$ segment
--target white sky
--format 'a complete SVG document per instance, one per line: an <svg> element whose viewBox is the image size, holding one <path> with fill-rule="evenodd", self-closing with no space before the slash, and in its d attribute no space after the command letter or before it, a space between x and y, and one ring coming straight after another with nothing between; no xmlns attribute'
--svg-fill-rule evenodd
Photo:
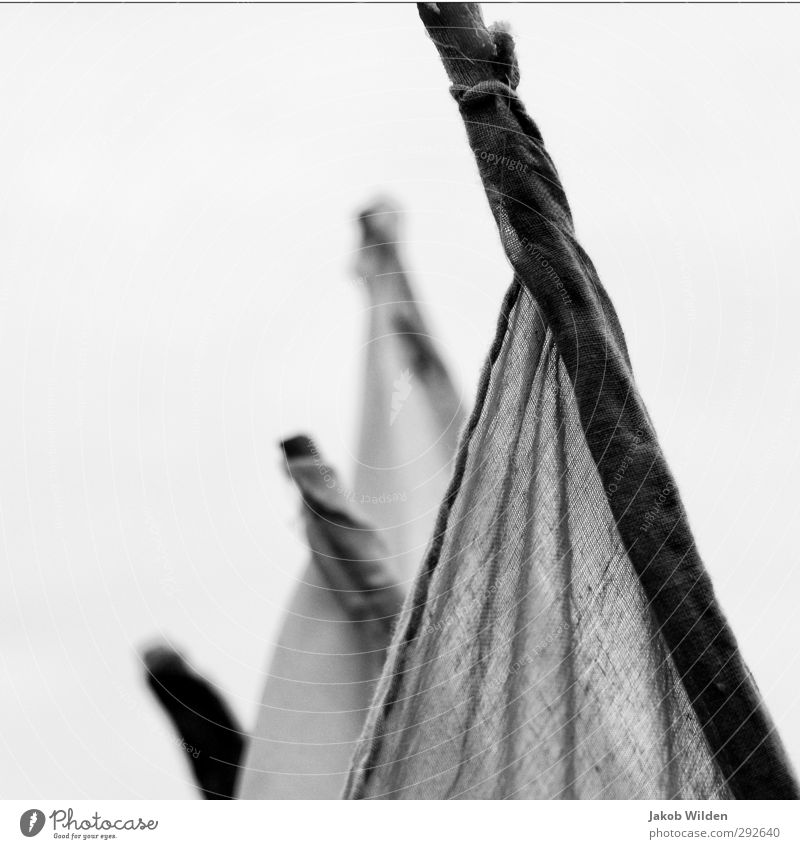
<svg viewBox="0 0 800 849"><path fill-rule="evenodd" d="M188 773L168 726L142 685L135 649L163 631L220 684L247 725L252 724L269 646L285 596L304 559L294 495L279 470L275 441L300 429L310 432L345 473L352 469L363 305L348 273L356 241L352 215L376 190L387 191L407 207L408 262L444 350L469 399L510 277L442 70L412 6L145 6L0 7L0 410L4 451L0 457L0 654L5 682L0 707L0 796L38 798L192 797ZM581 236L621 314L638 380L683 493L702 552L740 643L796 762L800 763L798 506L800 385L797 348L800 145L799 7L500 6L486 16L510 20L517 35L524 98L561 170Z"/></svg>

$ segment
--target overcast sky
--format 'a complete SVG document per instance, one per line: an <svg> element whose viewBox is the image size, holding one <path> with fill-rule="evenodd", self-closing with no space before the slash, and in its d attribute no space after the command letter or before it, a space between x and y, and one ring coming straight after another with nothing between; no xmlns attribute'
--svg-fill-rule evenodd
<svg viewBox="0 0 800 849"><path fill-rule="evenodd" d="M299 430L310 432L345 475L352 474L365 302L350 275L356 241L353 213L378 191L394 195L406 208L405 255L442 347L469 401L510 276L443 71L412 6L76 6L0 7L0 424L3 440L0 480L0 647L5 685L0 703L0 796L33 798L192 797L188 772L168 725L143 688L136 653L142 644L164 633L219 683L247 727L252 724L278 616L305 557L295 496L279 470L276 441ZM751 667L796 763L800 763L800 648L798 524L800 499L797 245L800 230L799 7L494 6L486 17L509 19L517 36L523 95L562 173L579 233L620 313L639 383L680 486L704 558Z"/></svg>

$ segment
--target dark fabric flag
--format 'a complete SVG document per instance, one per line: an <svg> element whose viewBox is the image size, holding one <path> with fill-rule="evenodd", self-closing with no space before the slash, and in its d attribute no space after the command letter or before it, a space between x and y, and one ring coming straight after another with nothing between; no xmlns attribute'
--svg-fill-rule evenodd
<svg viewBox="0 0 800 849"><path fill-rule="evenodd" d="M243 749L243 736L240 726L223 697L211 683L192 669L178 652L167 646L159 646L144 652L147 684L181 736L179 742L198 784L198 789L205 799L216 800L233 798L234 790Z"/></svg>
<svg viewBox="0 0 800 849"><path fill-rule="evenodd" d="M420 14L446 68L514 278L503 307L474 408L459 449L456 466L421 573L404 608L345 792L349 798L797 798L797 785L783 748L719 605L693 539L679 494L636 386L619 320L590 260L578 242L563 186L540 134L516 94L519 75L511 35L499 28L487 29L473 4L420 4Z"/></svg>

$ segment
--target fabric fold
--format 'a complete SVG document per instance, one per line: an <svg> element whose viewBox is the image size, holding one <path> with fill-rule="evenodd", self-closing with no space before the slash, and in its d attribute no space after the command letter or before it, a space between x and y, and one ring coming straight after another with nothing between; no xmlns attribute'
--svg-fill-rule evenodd
<svg viewBox="0 0 800 849"><path fill-rule="evenodd" d="M254 734L250 738L240 785L242 797L258 799L289 798L327 799L341 797L355 744L360 736L399 608L422 559L450 474L464 411L436 342L427 324L399 254L399 211L383 200L365 209L358 218L361 242L356 269L366 298L366 331L359 440L352 488L325 464L314 444L303 436L283 443L289 473L302 495L306 537L313 556L288 605L270 664Z"/></svg>
<svg viewBox="0 0 800 849"><path fill-rule="evenodd" d="M464 415L463 407L440 351L441 346L425 318L422 303L412 286L401 258L401 225L399 209L383 199L372 204L359 215L361 245L356 268L366 298L363 388L359 439L354 480L354 501L384 534L402 579L410 583L421 563L443 494L449 482Z"/></svg>
<svg viewBox="0 0 800 849"><path fill-rule="evenodd" d="M457 472L441 512L426 562L403 614L348 783L349 797L688 798L797 798L796 782L780 741L721 610L691 534L682 503L635 384L619 320L591 262L577 241L565 192L539 132L515 93L520 74L508 32L486 29L475 4L420 4L420 14L443 60L515 280L508 295L473 414L459 450Z"/></svg>
<svg viewBox="0 0 800 849"><path fill-rule="evenodd" d="M334 470L323 461L315 445L307 437L296 437L282 444L289 476L298 488L311 560L290 601L271 660L254 733L250 736L248 754L241 777L240 794L243 798L277 799L335 798L340 795L354 744L360 734L374 687L384 661L394 622L403 602L404 590L388 560L386 547L378 533L354 507Z"/></svg>

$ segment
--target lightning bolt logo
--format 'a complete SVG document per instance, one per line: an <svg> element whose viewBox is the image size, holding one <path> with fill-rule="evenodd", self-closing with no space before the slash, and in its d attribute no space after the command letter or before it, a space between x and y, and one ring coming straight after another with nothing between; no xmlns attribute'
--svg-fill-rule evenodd
<svg viewBox="0 0 800 849"><path fill-rule="evenodd" d="M41 810L33 808L26 811L20 816L20 830L23 835L27 837L33 837L39 834L42 830L45 824L45 815Z"/></svg>
<svg viewBox="0 0 800 849"><path fill-rule="evenodd" d="M411 380L412 376L409 369L405 369L393 383L394 389L391 400L390 425L393 425L403 405L410 395L412 390Z"/></svg>

